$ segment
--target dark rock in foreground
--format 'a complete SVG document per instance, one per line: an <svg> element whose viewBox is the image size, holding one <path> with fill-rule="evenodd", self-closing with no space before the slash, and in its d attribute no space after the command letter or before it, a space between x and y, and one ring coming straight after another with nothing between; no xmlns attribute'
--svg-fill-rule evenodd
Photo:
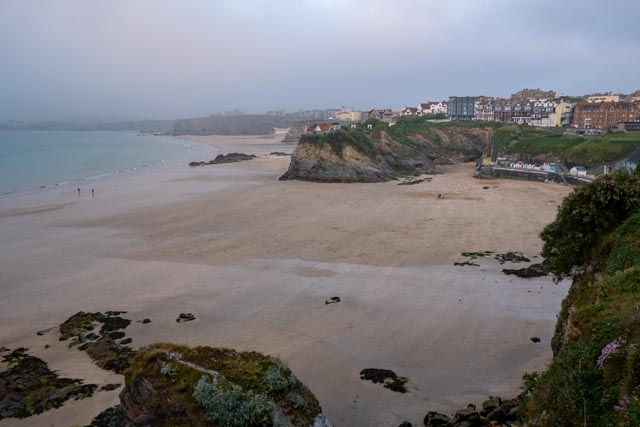
<svg viewBox="0 0 640 427"><path fill-rule="evenodd" d="M94 419L90 427L143 426L165 427L181 425L187 426L270 426L274 425L331 427L322 413L318 401L304 384L278 359L253 352L237 352L232 350L203 347L190 348L171 344L155 344L140 350L125 376L126 384L120 395L120 405L108 409Z"/></svg>
<svg viewBox="0 0 640 427"><path fill-rule="evenodd" d="M457 266L480 266L477 263L469 261L465 261L459 262L457 261L452 265Z"/></svg>
<svg viewBox="0 0 640 427"><path fill-rule="evenodd" d="M325 305L332 304L336 303L341 302L341 298L336 296L333 297L332 296L329 300L325 300Z"/></svg>
<svg viewBox="0 0 640 427"><path fill-rule="evenodd" d="M9 368L0 373L0 420L7 418L23 418L44 412L50 409L61 407L68 400L77 400L92 396L97 387L93 384L82 384L82 380L77 379L61 378L54 372L49 369L47 363L36 357L28 355L25 348L18 348L2 358L4 362L9 363Z"/></svg>
<svg viewBox="0 0 640 427"><path fill-rule="evenodd" d="M99 367L121 374L128 368L135 354L134 350L123 345L129 343L131 339L124 339L119 343L115 341L125 337L125 333L120 330L129 327L131 320L120 317L123 311L108 311L104 313L86 313L81 311L72 316L60 326L61 341L73 338L69 345L87 353ZM98 323L102 324L99 335L89 331L93 331Z"/></svg>
<svg viewBox="0 0 640 427"><path fill-rule="evenodd" d="M506 426L512 426L512 421L516 420L521 401L521 397L511 400L504 401L498 397L490 397L482 405L482 409L478 411L475 405L470 404L464 409L458 410L455 414L453 418L447 416L433 411L427 413L424 419L424 423L425 427L478 427L491 426L495 427Z"/></svg>
<svg viewBox="0 0 640 427"><path fill-rule="evenodd" d="M181 323L188 322L196 320L196 316L191 313L180 313L177 319L176 318L176 322Z"/></svg>
<svg viewBox="0 0 640 427"><path fill-rule="evenodd" d="M502 272L507 275L515 275L522 278L532 278L545 276L548 274L543 265L544 264L532 264L532 265L524 268L518 269L503 269Z"/></svg>
<svg viewBox="0 0 640 427"><path fill-rule="evenodd" d="M525 262L530 262L530 259L525 256L519 252L505 252L507 253L496 254L495 259L499 261L501 265L508 262L516 263Z"/></svg>
<svg viewBox="0 0 640 427"><path fill-rule="evenodd" d="M360 371L360 378L363 380L367 380L376 383L382 383L384 387L396 392L405 393L407 392L405 385L409 380L405 377L398 377L396 373L390 370L385 369L367 368Z"/></svg>
<svg viewBox="0 0 640 427"><path fill-rule="evenodd" d="M117 404L117 406L107 409L94 418L91 424L85 427L121 427L125 426L124 412L122 410L121 406Z"/></svg>

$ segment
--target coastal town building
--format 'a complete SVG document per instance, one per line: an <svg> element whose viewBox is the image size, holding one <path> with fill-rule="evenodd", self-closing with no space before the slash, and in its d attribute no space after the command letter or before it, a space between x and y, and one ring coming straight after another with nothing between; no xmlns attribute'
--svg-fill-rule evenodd
<svg viewBox="0 0 640 427"><path fill-rule="evenodd" d="M532 100L529 104L531 108L531 113L528 125L547 127L557 126L556 121L555 113L558 103L554 100L541 99L539 100Z"/></svg>
<svg viewBox="0 0 640 427"><path fill-rule="evenodd" d="M580 166L575 166L570 169L570 174L575 176L582 177L586 177L587 175L587 171L584 167Z"/></svg>
<svg viewBox="0 0 640 427"><path fill-rule="evenodd" d="M605 129L617 127L619 122L631 122L640 120L640 103L628 102L605 102L591 103L587 101L578 103L575 107L572 126L578 128L591 129L589 128Z"/></svg>
<svg viewBox="0 0 640 427"><path fill-rule="evenodd" d="M481 97L474 103L474 116L475 120L488 121L494 121L494 99L491 97Z"/></svg>
<svg viewBox="0 0 640 427"><path fill-rule="evenodd" d="M574 104L560 99L541 99L525 101L498 99L489 99L480 100L476 103L475 114L477 120L482 120L538 126L549 127L570 126Z"/></svg>
<svg viewBox="0 0 640 427"><path fill-rule="evenodd" d="M637 147L634 151L625 158L618 162L614 167L614 169L619 169L621 168L631 172L637 171L640 160L640 147Z"/></svg>
<svg viewBox="0 0 640 427"><path fill-rule="evenodd" d="M339 129L340 129L340 125L336 124L314 124L306 128L306 134L325 135L334 132Z"/></svg>
<svg viewBox="0 0 640 427"><path fill-rule="evenodd" d="M359 121L361 117L361 115L360 111L354 111L352 108L348 107L342 107L342 109L338 111L335 115L335 119L341 121Z"/></svg>
<svg viewBox="0 0 640 427"><path fill-rule="evenodd" d="M591 103L610 102L618 102L622 101L620 95L616 95L609 93L607 94L598 94L590 96L587 98L587 102Z"/></svg>
<svg viewBox="0 0 640 427"><path fill-rule="evenodd" d="M401 112L402 117L403 116L421 116L423 115L423 111L418 108L414 107L405 107Z"/></svg>
<svg viewBox="0 0 640 427"><path fill-rule="evenodd" d="M437 101L433 102L420 103L418 106L418 109L421 110L423 115L428 114L448 114L448 103L445 101Z"/></svg>
<svg viewBox="0 0 640 427"><path fill-rule="evenodd" d="M559 127L566 127L570 126L573 119L574 108L576 104L572 102L560 99L555 108L554 117L554 126Z"/></svg>
<svg viewBox="0 0 640 427"><path fill-rule="evenodd" d="M372 118L383 121L387 122L391 122L394 118L394 114L392 110L387 108L388 109L375 109L369 110L366 114L366 118Z"/></svg>
<svg viewBox="0 0 640 427"><path fill-rule="evenodd" d="M475 120L475 103L481 98L478 96L450 96L448 104L448 115L451 120Z"/></svg>

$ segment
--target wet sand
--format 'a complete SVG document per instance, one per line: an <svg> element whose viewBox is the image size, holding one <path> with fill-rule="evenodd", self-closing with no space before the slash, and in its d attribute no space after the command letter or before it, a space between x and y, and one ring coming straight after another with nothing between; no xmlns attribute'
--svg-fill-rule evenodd
<svg viewBox="0 0 640 427"><path fill-rule="evenodd" d="M291 152L294 146L279 144L279 138L204 137L224 152L256 152L261 158L241 163L190 168L185 165L95 183L96 197L78 196L74 188L0 198L0 347L26 346L63 375L98 383L123 382L123 377L95 368L86 355L57 340L55 329L39 337L36 331L56 326L78 311L126 310L133 323L126 331L135 346L162 341L260 351L282 357L317 396L327 416L337 426L393 426L407 420L419 425L427 410L451 411L470 402L479 403L488 395L513 396L518 393L523 372L542 369L551 357L549 343L567 284L554 285L549 278L520 279L500 273L502 266L490 258L479 259L480 267L453 267L463 251L520 251L532 257L540 252L539 230L554 218L557 206L570 189L556 185L506 180L482 181L471 178L471 165L445 167L429 182L403 187L394 182L378 184L323 184L277 180L286 169L290 158L266 155L271 151ZM95 393L94 397L24 420L3 420L0 425L83 425L103 409L116 403L119 390ZM360 369L387 368L409 378L408 394L399 394L359 379ZM180 312L193 312L198 320L180 325L174 321ZM341 303L325 305L324 300L339 295ZM144 318L153 320L148 326L134 322ZM542 338L538 345L529 341L532 335Z"/></svg>

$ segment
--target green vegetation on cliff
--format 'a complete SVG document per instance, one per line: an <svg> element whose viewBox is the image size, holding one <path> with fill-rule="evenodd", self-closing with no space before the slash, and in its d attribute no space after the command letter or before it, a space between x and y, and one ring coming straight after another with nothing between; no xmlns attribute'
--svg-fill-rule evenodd
<svg viewBox="0 0 640 427"><path fill-rule="evenodd" d="M373 119L368 119L362 123L355 124L354 128L345 125L339 131L325 135L303 135L300 140L300 144L329 144L341 158L344 146L350 146L359 152L369 157L374 157L376 153L376 143L387 137L393 141L413 149L422 149L437 156L452 157L457 155L476 158L480 157L482 151L477 148L458 143L449 143L442 136L456 130L463 134L465 130L475 129L482 130L500 128L504 124L493 122L467 121L463 122L444 122L432 121L435 116L429 116L415 117L407 116L399 118L395 124L390 127L388 123ZM492 141L490 136L483 141L485 147Z"/></svg>
<svg viewBox="0 0 640 427"><path fill-rule="evenodd" d="M640 133L613 133L603 136L584 136L565 134L565 128L546 128L495 122L471 121L433 121L433 116L413 117L400 117L394 126L389 127L388 123L373 119L357 124L355 129L342 128L348 131L349 139L340 137L340 143L330 142L331 136L303 137L302 142L329 142L333 145L346 144L367 155L371 154L369 141L378 139L383 132L394 140L415 149L422 142L428 142L433 153L449 157L457 154L477 157L481 154L474 150L444 142L441 134L457 130L480 129L493 129L493 135L490 142L494 150L494 155L519 155L523 161L531 161L535 159L558 158L568 166L579 165L590 167L613 163L624 158L640 145ZM367 133L367 125L372 125L372 131ZM356 137L361 132L364 136Z"/></svg>
<svg viewBox="0 0 640 427"><path fill-rule="evenodd" d="M527 382L530 389L526 398L526 418L529 425L544 426L640 426L640 174L628 175L619 173L600 178L591 184L581 188L566 198L558 213L557 219L541 232L544 243L543 253L549 262L549 268L559 276L572 276L574 280L568 295L563 304L552 345L555 356L547 371L537 375L527 375Z"/></svg>
<svg viewBox="0 0 640 427"><path fill-rule="evenodd" d="M359 130L342 128L332 133L324 135L315 135L309 134L301 136L300 143L303 144L321 145L328 144L339 157L343 157L344 149L349 146L368 157L375 157L375 148L370 138L363 132Z"/></svg>
<svg viewBox="0 0 640 427"><path fill-rule="evenodd" d="M640 134L628 133L613 133L603 136L584 136L565 134L563 128L543 128L505 124L496 129L493 146L497 154L519 154L523 156L523 160L531 160L537 157L557 157L569 166L578 165L593 167L607 163L613 163L625 157L640 145Z"/></svg>

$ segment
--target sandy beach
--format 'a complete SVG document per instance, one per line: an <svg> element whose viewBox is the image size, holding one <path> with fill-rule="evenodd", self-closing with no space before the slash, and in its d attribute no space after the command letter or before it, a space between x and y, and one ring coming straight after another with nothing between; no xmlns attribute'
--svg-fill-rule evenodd
<svg viewBox="0 0 640 427"><path fill-rule="evenodd" d="M222 152L258 153L259 158L247 162L191 168L184 164L93 183L78 197L75 187L0 198L0 347L26 347L61 374L99 385L123 381L123 377L97 368L85 354L58 341L56 327L77 311L126 310L133 323L127 330L135 347L162 341L260 351L281 357L316 395L329 419L337 426L396 426L405 419L419 425L428 410L447 412L471 402L478 404L489 395L516 396L524 372L542 369L552 356L549 345L560 304L568 289L568 283L553 284L550 278L521 279L501 273L503 266L490 257L476 260L481 266L453 267L463 251L520 251L531 257L539 255L541 243L537 233L555 217L556 207L572 189L558 185L504 180L486 181L472 179L473 165L443 166L430 182L400 187L396 182L376 184L324 184L279 180L290 159L267 154L273 151L292 152L294 145L280 143L282 135L272 137L184 137L192 141L214 145ZM52 426L85 425L102 410L117 403L119 390L97 392L94 396L27 419L0 421L1 426ZM396 393L358 378L363 368L386 368L409 378L407 394ZM180 312L193 312L198 320L180 325L175 320ZM340 303L325 305L325 299L339 295ZM149 317L153 323L144 325L135 321ZM40 337L35 332L53 328Z"/></svg>

